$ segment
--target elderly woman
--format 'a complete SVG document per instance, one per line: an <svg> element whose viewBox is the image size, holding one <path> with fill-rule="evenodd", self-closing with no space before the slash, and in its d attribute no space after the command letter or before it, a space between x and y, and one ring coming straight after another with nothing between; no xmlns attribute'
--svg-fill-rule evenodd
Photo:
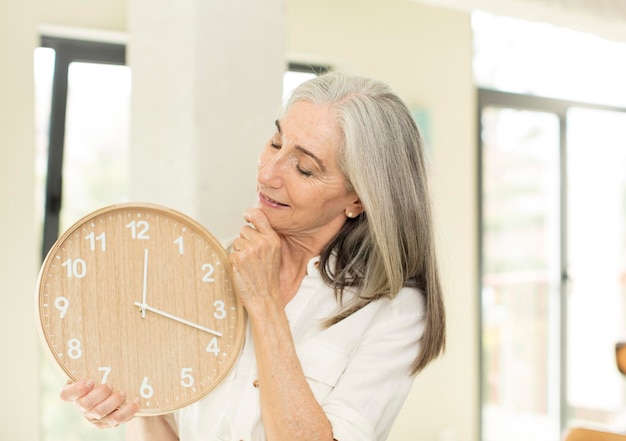
<svg viewBox="0 0 626 441"><path fill-rule="evenodd" d="M229 248L239 300L246 309L248 320L246 341L238 360L227 379L203 399L170 415L144 417L135 415L138 404L105 385L95 386L92 381L80 381L63 387L60 398L74 402L95 426L106 427L126 423L128 440L308 440L372 441L386 439L416 374L443 351L445 338L445 315L435 253L432 220L422 140L407 107L386 85L371 79L331 72L304 83L292 93L271 137L260 156L257 176L258 206L244 211L245 224Z"/></svg>

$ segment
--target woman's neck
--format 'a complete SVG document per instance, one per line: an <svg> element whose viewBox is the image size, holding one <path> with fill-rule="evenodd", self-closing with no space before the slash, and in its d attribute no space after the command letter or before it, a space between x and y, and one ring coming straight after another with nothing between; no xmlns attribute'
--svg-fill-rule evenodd
<svg viewBox="0 0 626 441"><path fill-rule="evenodd" d="M280 276L281 296L284 306L294 297L298 290L302 281L306 274L309 260L321 254L318 250L313 247L307 246L300 242L283 238L281 248L281 261Z"/></svg>

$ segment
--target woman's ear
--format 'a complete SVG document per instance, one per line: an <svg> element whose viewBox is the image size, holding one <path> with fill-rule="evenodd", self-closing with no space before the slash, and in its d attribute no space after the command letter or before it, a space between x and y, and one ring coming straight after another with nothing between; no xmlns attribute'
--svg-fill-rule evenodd
<svg viewBox="0 0 626 441"><path fill-rule="evenodd" d="M361 204L360 200L357 199L351 204L346 208L345 213L346 217L351 218L355 218L365 211L362 204Z"/></svg>

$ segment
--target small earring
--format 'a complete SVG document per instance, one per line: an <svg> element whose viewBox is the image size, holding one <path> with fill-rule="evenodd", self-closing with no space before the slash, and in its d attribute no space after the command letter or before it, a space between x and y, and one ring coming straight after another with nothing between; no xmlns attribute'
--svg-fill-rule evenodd
<svg viewBox="0 0 626 441"><path fill-rule="evenodd" d="M347 213L347 217L349 218L353 218L353 211L352 213L351 211Z"/></svg>

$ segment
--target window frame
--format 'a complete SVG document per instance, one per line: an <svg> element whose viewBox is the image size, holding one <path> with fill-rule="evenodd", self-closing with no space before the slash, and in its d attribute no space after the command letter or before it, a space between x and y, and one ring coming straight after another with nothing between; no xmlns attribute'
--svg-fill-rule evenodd
<svg viewBox="0 0 626 441"><path fill-rule="evenodd" d="M559 426L561 430L567 429L568 415L568 402L567 389L568 375L567 356L568 298L570 279L568 264L568 208L567 204L568 192L567 153L568 149L567 128L567 115L569 109L576 108L626 113L626 108L623 107L509 92L479 87L477 91L477 136L476 140L477 168L477 200L478 204L477 217L477 233L478 243L477 247L478 283L478 304L479 377L478 416L479 439L484 441L483 408L485 403L484 386L486 379L484 374L483 319L483 303L484 251L484 236L483 232L484 210L483 189L484 185L483 144L482 137L483 129L482 118L483 110L488 107L506 108L551 113L558 117L560 137L559 146L559 172L560 198L559 215L560 219L559 236L560 245L559 254L559 333Z"/></svg>
<svg viewBox="0 0 626 441"><path fill-rule="evenodd" d="M123 44L55 37L43 35L39 46L54 49L55 57L50 114L50 120L48 138L48 152L44 204L43 234L41 259L43 260L58 237L59 233L60 212L62 207L62 177L67 101L69 65L73 62L89 62L103 64L126 65L126 46Z"/></svg>

